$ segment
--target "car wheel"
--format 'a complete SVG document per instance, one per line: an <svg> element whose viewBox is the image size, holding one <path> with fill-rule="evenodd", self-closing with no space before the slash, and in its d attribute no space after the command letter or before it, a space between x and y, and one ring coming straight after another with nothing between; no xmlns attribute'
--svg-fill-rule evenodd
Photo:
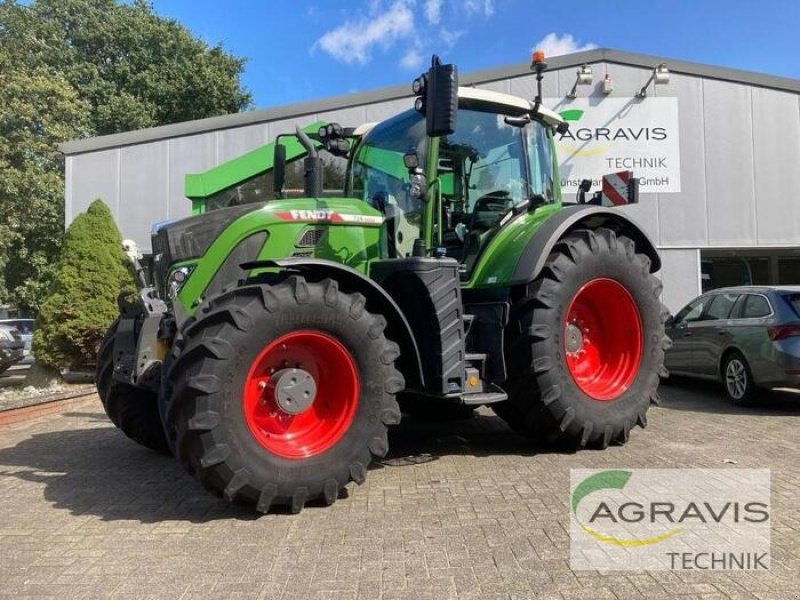
<svg viewBox="0 0 800 600"><path fill-rule="evenodd" d="M742 354L738 352L732 352L726 358L722 372L722 378L727 397L736 405L741 406L746 406L752 404L755 388L751 372L746 360Z"/></svg>

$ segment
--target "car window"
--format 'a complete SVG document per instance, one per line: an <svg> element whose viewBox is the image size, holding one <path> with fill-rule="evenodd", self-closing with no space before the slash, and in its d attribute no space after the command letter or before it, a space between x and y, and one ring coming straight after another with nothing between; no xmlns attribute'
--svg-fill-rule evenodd
<svg viewBox="0 0 800 600"><path fill-rule="evenodd" d="M782 296L786 301L792 308L797 316L800 317L800 294L783 294Z"/></svg>
<svg viewBox="0 0 800 600"><path fill-rule="evenodd" d="M772 311L769 303L764 296L752 294L748 294L744 306L742 313L742 318L757 318L769 316Z"/></svg>
<svg viewBox="0 0 800 600"><path fill-rule="evenodd" d="M20 320L14 322L13 325L23 334L27 335L33 333L33 322L28 320Z"/></svg>
<svg viewBox="0 0 800 600"><path fill-rule="evenodd" d="M15 320L6 320L2 321L2 324L7 326L18 330L18 332L25 335L32 334L34 330L34 325L35 321L28 319L17 319Z"/></svg>
<svg viewBox="0 0 800 600"><path fill-rule="evenodd" d="M702 314L705 306L709 299L708 297L702 297L695 300L690 303L680 311L677 314L674 320L676 324L683 322L687 322L697 321Z"/></svg>
<svg viewBox="0 0 800 600"><path fill-rule="evenodd" d="M730 319L738 319L742 318L742 316L747 295L742 293L737 300L729 316Z"/></svg>
<svg viewBox="0 0 800 600"><path fill-rule="evenodd" d="M732 308L738 298L738 294L723 293L715 295L711 303L703 316L703 320L717 320L726 319L729 317Z"/></svg>

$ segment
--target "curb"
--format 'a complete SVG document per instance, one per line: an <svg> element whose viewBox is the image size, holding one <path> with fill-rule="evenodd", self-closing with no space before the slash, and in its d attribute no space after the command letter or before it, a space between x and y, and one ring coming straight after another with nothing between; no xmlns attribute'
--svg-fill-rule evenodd
<svg viewBox="0 0 800 600"><path fill-rule="evenodd" d="M87 391L73 392L62 395L59 397L35 404L0 411L0 428L17 423L60 412L87 402L91 397L96 395L95 390Z"/></svg>

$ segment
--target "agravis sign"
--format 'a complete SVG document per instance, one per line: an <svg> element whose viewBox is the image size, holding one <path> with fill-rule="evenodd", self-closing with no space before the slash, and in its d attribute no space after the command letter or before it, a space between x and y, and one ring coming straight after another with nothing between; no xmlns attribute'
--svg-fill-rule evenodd
<svg viewBox="0 0 800 600"><path fill-rule="evenodd" d="M631 169L636 177L640 177L640 193L667 193L680 191L680 159L678 105L677 98L588 98L552 100L545 105L552 106L570 125L569 132L555 135L557 149L560 160L561 184L567 197L577 192L581 179L593 179L593 189L599 188L603 174Z"/></svg>

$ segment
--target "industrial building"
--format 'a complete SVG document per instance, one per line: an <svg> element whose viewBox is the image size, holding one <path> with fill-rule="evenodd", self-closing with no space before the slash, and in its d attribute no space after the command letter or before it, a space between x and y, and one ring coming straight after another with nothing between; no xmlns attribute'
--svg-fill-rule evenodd
<svg viewBox="0 0 800 600"><path fill-rule="evenodd" d="M800 283L800 205L793 190L793 176L800 173L800 81L772 76L607 49L599 49L548 59L549 70L544 79L545 104L572 122L569 133L557 136L565 198L570 198L583 177L597 181L606 173L631 168L641 179L640 203L624 208L648 231L662 254L665 304L674 311L702 290L734 284ZM134 239L145 253L149 252L151 223L190 215L191 204L184 194L185 175L204 171L265 144L277 135L320 120L351 126L381 120L414 106L409 84L389 88L66 143L61 147L66 159L65 213L67 225L96 198L102 198L111 208L125 238ZM528 63L461 74L461 84L530 98L535 97L535 80Z"/></svg>

